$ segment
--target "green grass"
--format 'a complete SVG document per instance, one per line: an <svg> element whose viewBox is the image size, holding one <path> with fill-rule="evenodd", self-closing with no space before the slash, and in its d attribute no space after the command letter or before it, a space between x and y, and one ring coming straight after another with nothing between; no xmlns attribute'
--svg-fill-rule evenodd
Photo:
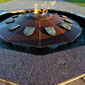
<svg viewBox="0 0 85 85"><path fill-rule="evenodd" d="M11 1L13 0L0 0L0 4Z"/></svg>
<svg viewBox="0 0 85 85"><path fill-rule="evenodd" d="M85 0L64 0L78 5L85 6Z"/></svg>

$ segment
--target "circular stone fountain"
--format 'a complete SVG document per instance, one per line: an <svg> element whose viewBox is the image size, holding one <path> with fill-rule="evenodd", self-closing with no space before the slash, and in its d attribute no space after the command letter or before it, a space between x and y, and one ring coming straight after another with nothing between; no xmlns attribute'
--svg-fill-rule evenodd
<svg viewBox="0 0 85 85"><path fill-rule="evenodd" d="M70 18L62 14L54 13L50 13L50 12L41 14L43 13L35 14L33 11L33 10L29 12L29 10L24 10L24 11L20 13L18 10L15 14L14 14L8 18L7 18L0 23L0 37L6 41L12 43L16 43L22 45L24 45L34 47L40 48L47 47L55 45L59 45L71 42L75 40L80 34L82 30L82 29L78 24L77 22Z"/></svg>

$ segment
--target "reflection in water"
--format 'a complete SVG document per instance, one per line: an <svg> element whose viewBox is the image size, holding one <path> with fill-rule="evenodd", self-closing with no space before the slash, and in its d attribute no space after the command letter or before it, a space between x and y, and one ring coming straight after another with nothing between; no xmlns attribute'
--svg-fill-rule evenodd
<svg viewBox="0 0 85 85"><path fill-rule="evenodd" d="M61 46L59 46L59 47L55 48L55 46L53 47L53 49L52 48L48 48L49 47L41 48L41 49L40 48L34 48L34 47L25 47L25 46L20 46L20 45L12 45L12 44L6 42L4 40L0 39L0 48L5 48L5 49L15 50L15 51L19 51L19 52L25 52L25 53L34 54L34 55L46 55L46 54L54 53L59 51L67 50L67 49L75 48L76 47L82 46L85 45L85 31L82 32L81 35L74 42L72 42L65 45L61 45ZM55 49L54 49L55 48Z"/></svg>

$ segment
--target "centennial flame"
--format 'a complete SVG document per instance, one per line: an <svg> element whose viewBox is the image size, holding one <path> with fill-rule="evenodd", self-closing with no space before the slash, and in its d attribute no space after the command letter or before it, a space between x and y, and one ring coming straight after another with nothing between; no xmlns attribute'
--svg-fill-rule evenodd
<svg viewBox="0 0 85 85"><path fill-rule="evenodd" d="M48 8L50 7L45 8L47 9L44 8L47 4L46 0L42 5L41 3L42 9L40 9L38 8L38 4L34 4L34 9L35 7L34 11L34 15L35 13L36 15L41 13L41 15L43 15L47 13L48 12ZM56 0L54 0L49 3L51 6L54 6L56 2Z"/></svg>
<svg viewBox="0 0 85 85"><path fill-rule="evenodd" d="M34 13L37 14L39 13L38 4L33 5L35 6Z"/></svg>
<svg viewBox="0 0 85 85"><path fill-rule="evenodd" d="M57 1L52 1L50 2L51 6L54 6L56 2Z"/></svg>

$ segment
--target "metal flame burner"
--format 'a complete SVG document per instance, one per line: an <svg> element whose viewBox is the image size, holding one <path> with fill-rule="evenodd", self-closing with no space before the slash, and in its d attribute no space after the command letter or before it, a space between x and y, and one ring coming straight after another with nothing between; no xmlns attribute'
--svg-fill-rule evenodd
<svg viewBox="0 0 85 85"><path fill-rule="evenodd" d="M30 13L26 14L26 17L32 19L47 19L52 18L52 15L49 13L42 13L36 14L32 12L33 13Z"/></svg>

